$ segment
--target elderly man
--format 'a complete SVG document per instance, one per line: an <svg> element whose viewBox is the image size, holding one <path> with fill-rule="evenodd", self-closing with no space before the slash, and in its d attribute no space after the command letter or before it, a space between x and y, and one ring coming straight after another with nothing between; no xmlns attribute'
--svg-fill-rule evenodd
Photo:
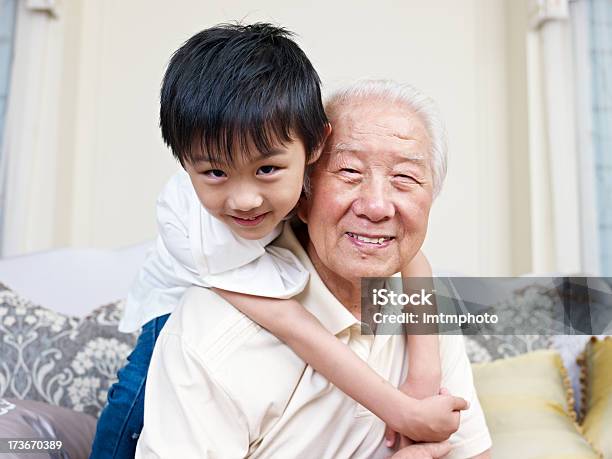
<svg viewBox="0 0 612 459"><path fill-rule="evenodd" d="M430 207L444 177L445 155L443 133L431 102L412 88L388 82L362 82L332 96L327 108L333 130L323 155L313 169L310 180L311 192L298 209L299 218L308 228L294 229L288 224L275 244L290 249L311 272L308 288L296 298L336 337L347 344L381 375L397 386L407 373L405 336L362 336L360 332L360 277L392 275L416 255L425 237ZM386 457L393 453L383 445L384 423L348 397L295 355L291 349L235 309L211 290L193 287L186 293L179 308L173 313L158 339L148 374L144 426L138 445L136 457L193 458L359 458ZM449 458L488 457L491 442L473 384L462 336L440 336L443 387L471 402L468 410L462 412L460 427L449 439L453 447ZM413 445L400 450L394 457L442 457L445 447Z"/></svg>

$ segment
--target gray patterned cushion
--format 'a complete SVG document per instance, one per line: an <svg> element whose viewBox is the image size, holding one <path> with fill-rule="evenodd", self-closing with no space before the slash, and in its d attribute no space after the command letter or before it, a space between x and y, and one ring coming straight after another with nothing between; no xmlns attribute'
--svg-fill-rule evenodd
<svg viewBox="0 0 612 459"><path fill-rule="evenodd" d="M478 363L489 362L501 358L513 357L536 350L552 348L552 336L536 335L473 335L471 336L465 336L467 353L469 358L472 363Z"/></svg>
<svg viewBox="0 0 612 459"><path fill-rule="evenodd" d="M33 304L0 283L0 384L0 397L35 400L69 408L97 416L105 403L108 389L115 382L117 371L122 367L136 340L136 334L125 334L118 332L117 325L122 313L122 303L118 302L100 307L84 318L69 317L40 306Z"/></svg>
<svg viewBox="0 0 612 459"><path fill-rule="evenodd" d="M533 330L535 326L541 325L543 330L551 330L556 326L550 321L556 306L554 301L548 293L548 290L537 285L533 285L516 291L511 299L497 306L495 311L501 314L507 310L514 314L513 330L508 330L506 335L478 335L466 336L466 344L468 355L472 363L481 363L503 358L517 356L531 351L550 348L553 343L553 337L545 335L515 335L512 331Z"/></svg>

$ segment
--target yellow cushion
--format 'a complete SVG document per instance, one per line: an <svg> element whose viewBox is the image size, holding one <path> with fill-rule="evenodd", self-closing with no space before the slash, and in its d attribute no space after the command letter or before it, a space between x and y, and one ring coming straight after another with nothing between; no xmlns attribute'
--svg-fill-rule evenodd
<svg viewBox="0 0 612 459"><path fill-rule="evenodd" d="M605 459L612 459L612 338L606 337L603 341L593 337L587 345L581 363L584 377L583 384L584 394L583 403L585 415L583 422L584 435L603 453Z"/></svg>
<svg viewBox="0 0 612 459"><path fill-rule="evenodd" d="M597 459L602 457L587 441L581 434L579 427L576 423L571 390L561 358L558 353L548 350L541 350L510 358L497 360L492 362L473 365L474 381L493 441L492 459Z"/></svg>

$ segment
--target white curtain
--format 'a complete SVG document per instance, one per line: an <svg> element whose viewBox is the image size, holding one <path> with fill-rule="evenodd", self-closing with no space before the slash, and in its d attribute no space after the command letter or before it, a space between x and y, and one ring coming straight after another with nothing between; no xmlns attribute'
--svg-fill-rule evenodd
<svg viewBox="0 0 612 459"><path fill-rule="evenodd" d="M56 164L58 145L55 134L58 121L52 110L60 104L58 87L61 77L61 72L59 56L61 45L57 40L54 31L56 20L56 2L17 1L16 24L10 93L7 106L3 140L1 144L0 169L3 179L1 184L3 192L0 196L3 218L0 245L0 255L9 256L52 247L54 238L56 207Z"/></svg>
<svg viewBox="0 0 612 459"><path fill-rule="evenodd" d="M3 154L1 147L3 143L4 123L10 85L10 80L13 56L13 49L17 0L0 0L0 241L3 233L4 209L3 202L4 196L6 172L4 167ZM2 253L0 244L0 257Z"/></svg>
<svg viewBox="0 0 612 459"><path fill-rule="evenodd" d="M590 57L590 104L586 109L591 120L590 130L587 134L592 146L592 156L591 173L594 177L590 186L595 188L596 196L597 231L598 258L601 276L612 276L612 0L577 0L576 5L586 10L586 22L588 26L588 39L583 51Z"/></svg>
<svg viewBox="0 0 612 459"><path fill-rule="evenodd" d="M577 151L579 156L581 221L582 240L582 262L586 272L595 275L601 273L598 225L596 171L593 142L592 91L592 71L590 51L591 47L591 26L589 16L590 5L588 0L578 0L570 2L570 15L572 31L572 49L574 57L574 67L576 86L575 100L576 106Z"/></svg>

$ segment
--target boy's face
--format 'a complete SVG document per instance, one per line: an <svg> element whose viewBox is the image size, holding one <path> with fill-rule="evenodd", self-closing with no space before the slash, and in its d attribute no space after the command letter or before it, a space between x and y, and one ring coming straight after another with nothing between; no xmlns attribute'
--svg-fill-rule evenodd
<svg viewBox="0 0 612 459"><path fill-rule="evenodd" d="M199 150L194 156L204 158L195 162L185 161L185 168L191 179L192 184L201 203L211 214L224 223L237 235L249 240L262 238L272 231L280 221L290 213L298 201L301 193L305 168L305 149L301 140L293 140L284 145L278 144L273 150L273 154L265 157L261 155L252 147L248 154L238 155L233 165L212 165L199 145L194 146Z"/></svg>

